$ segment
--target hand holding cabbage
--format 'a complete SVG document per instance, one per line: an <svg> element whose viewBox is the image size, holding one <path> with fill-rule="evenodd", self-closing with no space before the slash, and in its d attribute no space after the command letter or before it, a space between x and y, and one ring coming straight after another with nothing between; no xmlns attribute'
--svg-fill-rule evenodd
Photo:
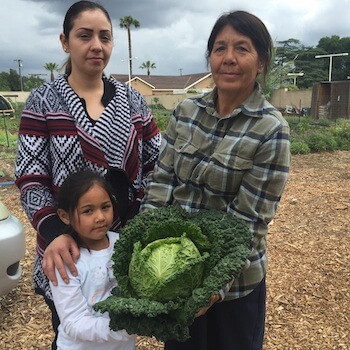
<svg viewBox="0 0 350 350"><path fill-rule="evenodd" d="M113 296L93 306L102 312L108 311L111 319L110 326L113 330L125 329L128 333L146 336L155 336L160 342L172 339L183 341L189 338L188 326L193 322L196 313L204 307L209 305L211 296L217 294L221 288L239 275L250 252L251 235L244 222L225 212L213 210L202 210L191 214L177 206L170 206L138 214L120 230L120 239L116 244L112 259L114 263L113 268L118 285L112 292Z"/></svg>

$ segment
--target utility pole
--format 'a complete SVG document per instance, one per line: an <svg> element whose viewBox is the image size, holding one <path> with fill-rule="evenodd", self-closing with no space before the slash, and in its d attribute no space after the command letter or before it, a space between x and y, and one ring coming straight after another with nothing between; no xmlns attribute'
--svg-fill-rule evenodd
<svg viewBox="0 0 350 350"><path fill-rule="evenodd" d="M328 81L330 82L331 81L332 69L332 58L335 56L346 56L349 54L347 53L339 53L337 54L330 54L320 55L316 55L315 58L320 58L329 57L329 77Z"/></svg>
<svg viewBox="0 0 350 350"><path fill-rule="evenodd" d="M21 67L23 66L22 64L23 60L19 59L15 59L13 60L18 62L18 69L19 73L20 85L21 91L23 91L23 82L21 72Z"/></svg>
<svg viewBox="0 0 350 350"><path fill-rule="evenodd" d="M128 83L130 86L131 82L131 61L134 59L138 59L138 57L134 56L136 57L130 58L128 60ZM120 60L123 62L126 60Z"/></svg>
<svg viewBox="0 0 350 350"><path fill-rule="evenodd" d="M182 76L182 74L183 68L180 68L178 69L180 73L180 76Z"/></svg>

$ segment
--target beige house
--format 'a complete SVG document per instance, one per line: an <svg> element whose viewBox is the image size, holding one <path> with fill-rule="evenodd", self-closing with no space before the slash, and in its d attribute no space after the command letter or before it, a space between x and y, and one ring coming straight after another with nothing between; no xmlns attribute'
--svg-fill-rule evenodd
<svg viewBox="0 0 350 350"><path fill-rule="evenodd" d="M177 76L141 75L134 75L131 81L131 86L138 90L145 98L148 104L152 105L158 103L170 110L175 108L177 104L187 97L191 97L213 89L214 83L210 72ZM282 110L289 106L295 106L299 108L311 108L312 89L304 90L289 91L285 89L274 90L271 96L270 101L274 106ZM9 91L7 92L0 92L0 94L8 98L12 104L19 102L25 102L30 92L18 91ZM112 74L111 76L120 82L127 83L129 79L127 74ZM326 87L331 84L324 84ZM342 100L347 100L345 96Z"/></svg>
<svg viewBox="0 0 350 350"><path fill-rule="evenodd" d="M144 96L185 94L189 92L193 92L200 93L212 90L214 86L211 73L205 72L207 73L202 73L185 75L175 76L145 75L134 75L130 81L131 86L139 91ZM112 74L111 76L120 82L127 83L129 79L128 75Z"/></svg>

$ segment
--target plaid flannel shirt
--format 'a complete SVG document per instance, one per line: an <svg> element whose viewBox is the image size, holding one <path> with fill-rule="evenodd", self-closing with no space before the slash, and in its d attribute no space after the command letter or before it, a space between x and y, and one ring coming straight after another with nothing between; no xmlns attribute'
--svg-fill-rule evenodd
<svg viewBox="0 0 350 350"><path fill-rule="evenodd" d="M202 96L183 100L175 109L163 139L160 156L154 172L151 176L141 208L145 210L171 204L176 204L191 212L201 209L219 209L230 213L244 220L253 234L251 255L240 276L221 291L226 300L242 297L250 293L265 276L267 267L266 238L269 223L274 217L287 180L290 163L290 155L289 126L279 111L267 102L256 83L256 88L242 105L227 116L220 117L215 109L216 89Z"/></svg>

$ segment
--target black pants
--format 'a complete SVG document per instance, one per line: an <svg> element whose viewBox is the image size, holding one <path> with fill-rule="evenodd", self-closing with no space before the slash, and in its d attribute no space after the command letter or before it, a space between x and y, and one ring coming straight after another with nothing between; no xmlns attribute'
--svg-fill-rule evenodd
<svg viewBox="0 0 350 350"><path fill-rule="evenodd" d="M245 297L230 301L214 304L205 315L196 318L190 329L191 338L185 342L169 341L165 343L165 350L261 350L263 345L265 323L266 305L266 288L265 279L254 289L255 290Z"/></svg>
<svg viewBox="0 0 350 350"><path fill-rule="evenodd" d="M52 326L55 333L55 337L53 341L51 346L51 350L56 350L57 348L57 344L58 328L60 321L55 307L54 302L46 297L44 297L45 301L48 306L50 310L52 315L51 320L52 318Z"/></svg>

